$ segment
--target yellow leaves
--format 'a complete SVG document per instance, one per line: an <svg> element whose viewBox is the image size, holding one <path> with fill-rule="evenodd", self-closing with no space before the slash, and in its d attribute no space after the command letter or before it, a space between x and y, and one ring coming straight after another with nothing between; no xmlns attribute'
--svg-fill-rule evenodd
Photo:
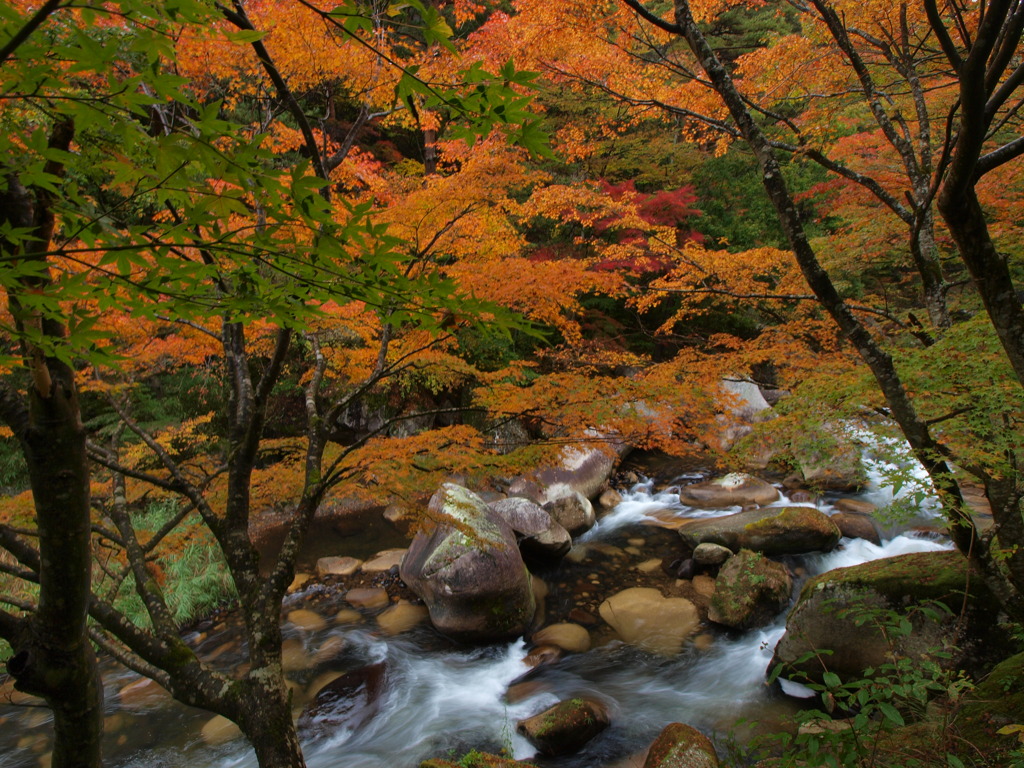
<svg viewBox="0 0 1024 768"><path fill-rule="evenodd" d="M154 436L156 444L173 457L185 458L208 451L214 445L216 438L207 427L216 415L212 412L202 416L187 420L178 425L171 426L159 432ZM122 452L121 460L126 466L139 469L161 467L160 461L149 446L140 441L127 445Z"/></svg>
<svg viewBox="0 0 1024 768"><path fill-rule="evenodd" d="M651 282L647 289L634 300L633 305L641 312L649 311L671 300L678 305L674 313L663 323L660 330L665 333L677 324L709 312L723 304L755 301L759 299L771 300L776 296L806 294L808 290L790 252L772 248L758 248L736 253L723 250L708 250L692 242L684 246L673 269L665 275Z"/></svg>

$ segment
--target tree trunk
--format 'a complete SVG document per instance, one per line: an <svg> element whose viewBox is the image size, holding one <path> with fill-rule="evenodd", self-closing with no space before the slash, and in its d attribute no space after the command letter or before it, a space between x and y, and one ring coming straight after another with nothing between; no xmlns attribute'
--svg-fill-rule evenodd
<svg viewBox="0 0 1024 768"><path fill-rule="evenodd" d="M44 697L53 710L55 733L53 768L98 768L101 764L100 742L103 723L103 696L95 658L86 634L86 617L90 600L92 559L89 496L89 474L85 448L85 432L80 422L72 371L62 364L51 361L45 369L51 380L50 391L41 394L36 386L30 390L30 426L24 439L39 532L40 574L39 608L30 620L29 629L8 666L19 690Z"/></svg>
<svg viewBox="0 0 1024 768"><path fill-rule="evenodd" d="M243 729L252 744L261 768L306 768L292 714L290 690L285 686L278 665L278 675L267 675L268 679L250 699L252 705L244 720Z"/></svg>
<svg viewBox="0 0 1024 768"><path fill-rule="evenodd" d="M938 207L957 246L960 256L969 271L993 326L1020 383L1024 385L1024 309L1013 284L1006 258L997 251L990 235L982 209L973 188L958 196L952 196L945 187L938 196Z"/></svg>

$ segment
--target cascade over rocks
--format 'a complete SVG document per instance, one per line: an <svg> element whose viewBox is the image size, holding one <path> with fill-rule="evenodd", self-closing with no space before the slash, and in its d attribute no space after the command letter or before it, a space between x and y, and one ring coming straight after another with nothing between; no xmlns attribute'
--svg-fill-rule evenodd
<svg viewBox="0 0 1024 768"><path fill-rule="evenodd" d="M508 524L517 536L521 553L526 559L547 564L556 562L568 552L572 545L572 540L568 531L553 519L550 514L531 500L520 497L512 497L491 502L488 506Z"/></svg>
<svg viewBox="0 0 1024 768"><path fill-rule="evenodd" d="M669 723L661 732L650 748L642 768L717 768L719 763L716 751L710 740L703 734L691 726L681 723Z"/></svg>
<svg viewBox="0 0 1024 768"><path fill-rule="evenodd" d="M794 506L755 509L721 517L697 520L679 528L679 533L685 544L692 550L704 543L713 543L727 547L734 552L747 549L773 556L833 550L841 537L839 529L829 516L812 507Z"/></svg>
<svg viewBox="0 0 1024 768"><path fill-rule="evenodd" d="M737 629L747 630L767 625L783 610L789 601L793 584L792 579L786 567L757 553L744 549L728 560L722 568L715 583L715 591L711 597L708 618L717 623Z"/></svg>
<svg viewBox="0 0 1024 768"><path fill-rule="evenodd" d="M602 731L609 726L610 722L606 708L601 702L586 698L574 698L559 703L534 716L518 722L516 730L530 742L542 755L551 756L570 754L577 751Z"/></svg>
<svg viewBox="0 0 1024 768"><path fill-rule="evenodd" d="M746 506L771 504L781 498L778 490L768 483L745 473L732 473L722 477L686 486L680 490L680 502L689 506L704 509L710 509L734 506Z"/></svg>
<svg viewBox="0 0 1024 768"><path fill-rule="evenodd" d="M488 642L514 638L524 633L531 623L536 607L530 575L521 557L514 532L504 520L471 491L451 483L444 483L431 499L428 508L429 517L438 522L432 532L418 532L400 566L401 580L426 603L432 623L442 633L461 640Z"/></svg>
<svg viewBox="0 0 1024 768"><path fill-rule="evenodd" d="M808 580L787 619L785 633L776 646L772 667L777 663L818 680L824 667L844 678L862 677L865 670L893 661L889 641L872 619L858 624L845 612L885 615L892 612L911 621L912 632L894 638L896 655L920 660L936 650L953 652L950 658L935 660L953 668L982 651L994 652L1006 642L997 628L998 604L977 575L968 580L967 561L961 553L949 551L899 555L832 571ZM964 592L969 584L971 609L965 625L971 635L962 635L956 612L964 602ZM931 601L940 601L953 609L954 614L920 610ZM831 649L832 654L806 659L807 653Z"/></svg>

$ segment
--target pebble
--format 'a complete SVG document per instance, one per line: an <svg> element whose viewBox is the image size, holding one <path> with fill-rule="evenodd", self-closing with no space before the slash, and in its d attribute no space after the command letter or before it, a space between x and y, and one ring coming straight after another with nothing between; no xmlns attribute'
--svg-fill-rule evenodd
<svg viewBox="0 0 1024 768"><path fill-rule="evenodd" d="M342 625L360 623L363 619L362 615L356 610L349 608L344 608L337 613L334 618L335 623Z"/></svg>
<svg viewBox="0 0 1024 768"><path fill-rule="evenodd" d="M363 561L352 557L338 557L326 557L318 559L316 565L317 574L321 577L329 575L340 576L344 577L349 576L356 572L363 563Z"/></svg>
<svg viewBox="0 0 1024 768"><path fill-rule="evenodd" d="M353 606L370 609L382 608L390 603L390 599L386 590L381 588L355 588L348 591L345 595L345 600Z"/></svg>
<svg viewBox="0 0 1024 768"><path fill-rule="evenodd" d="M385 635L393 636L409 630L429 618L427 607L414 605L405 600L401 600L377 616L377 622Z"/></svg>
<svg viewBox="0 0 1024 768"><path fill-rule="evenodd" d="M409 550L404 549L389 549L378 553L372 558L363 563L361 567L362 572L369 574L374 574L387 572L392 568L400 565L405 553Z"/></svg>
<svg viewBox="0 0 1024 768"><path fill-rule="evenodd" d="M298 609L287 613L287 620L292 623L298 628L307 632L315 632L326 628L327 624L326 619L314 611L309 609Z"/></svg>
<svg viewBox="0 0 1024 768"><path fill-rule="evenodd" d="M652 573L660 570L662 561L659 559L652 559L633 565L631 569L644 573Z"/></svg>

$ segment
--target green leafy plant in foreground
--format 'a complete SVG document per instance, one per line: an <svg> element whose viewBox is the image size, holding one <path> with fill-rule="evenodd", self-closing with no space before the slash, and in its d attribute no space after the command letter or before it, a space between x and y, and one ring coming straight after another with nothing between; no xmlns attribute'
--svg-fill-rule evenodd
<svg viewBox="0 0 1024 768"><path fill-rule="evenodd" d="M875 627L887 644L886 662L864 670L860 677L845 680L827 668L828 650L814 650L796 662L800 665L816 658L825 670L819 678L778 665L770 672L770 683L785 675L816 692L821 707L803 710L796 717L796 732L766 735L757 740L753 749L761 755L774 755L772 765L781 768L793 766L831 768L879 768L941 766L956 768L974 764L954 740L952 722L958 704L973 686L962 672L949 668L950 653L938 647L915 659L899 653L900 642L913 632L912 614L917 613L932 621L948 620L952 613L942 602L930 601L905 612L885 608L859 606L836 611L836 617Z"/></svg>

